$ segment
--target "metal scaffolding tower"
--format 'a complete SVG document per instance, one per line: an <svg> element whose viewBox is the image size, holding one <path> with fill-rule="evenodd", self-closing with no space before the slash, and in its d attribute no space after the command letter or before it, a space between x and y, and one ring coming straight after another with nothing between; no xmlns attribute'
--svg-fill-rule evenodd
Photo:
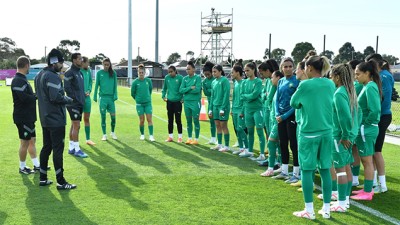
<svg viewBox="0 0 400 225"><path fill-rule="evenodd" d="M205 16L201 13L201 56L206 57L210 61L217 64L221 64L222 62L226 61L230 58L232 61L232 45L233 35L232 31L233 25L233 8L231 14L224 14L215 12L215 8L211 8L211 15Z"/></svg>

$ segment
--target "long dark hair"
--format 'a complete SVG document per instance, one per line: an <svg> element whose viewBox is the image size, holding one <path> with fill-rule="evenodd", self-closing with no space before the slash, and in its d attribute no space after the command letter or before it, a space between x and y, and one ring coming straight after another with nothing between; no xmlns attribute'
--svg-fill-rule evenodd
<svg viewBox="0 0 400 225"><path fill-rule="evenodd" d="M216 65L215 64L209 61L206 61L204 65L202 71L203 69L203 73L209 71L207 72L212 72L212 68Z"/></svg>
<svg viewBox="0 0 400 225"><path fill-rule="evenodd" d="M106 58L102 61L104 62L102 63L107 62L111 65L110 66L108 69L108 72L110 77L113 77L113 73L114 75L111 62L109 58Z"/></svg>
<svg viewBox="0 0 400 225"><path fill-rule="evenodd" d="M272 73L277 70L279 70L279 66L275 59L269 59L265 61L258 66L258 69L263 71L267 71L268 70Z"/></svg>
<svg viewBox="0 0 400 225"><path fill-rule="evenodd" d="M378 65L376 61L374 60L368 60L370 61L359 63L361 64L357 65L358 70L359 70L365 73L366 72L368 71L370 73L370 77L377 85L379 90L380 98L382 99L383 96L382 91L382 84L378 70Z"/></svg>
<svg viewBox="0 0 400 225"><path fill-rule="evenodd" d="M220 74L223 76L225 76L225 73L222 66L218 64L219 65L216 65L212 68L217 70L222 73Z"/></svg>
<svg viewBox="0 0 400 225"><path fill-rule="evenodd" d="M244 74L243 68L239 65L235 65L233 68L234 71L239 73L242 78L243 76L243 72Z"/></svg>
<svg viewBox="0 0 400 225"><path fill-rule="evenodd" d="M258 73L256 64L254 63L256 62L250 62L246 64L245 67L248 67L252 69L253 71L254 69L254 73L255 77L258 77Z"/></svg>

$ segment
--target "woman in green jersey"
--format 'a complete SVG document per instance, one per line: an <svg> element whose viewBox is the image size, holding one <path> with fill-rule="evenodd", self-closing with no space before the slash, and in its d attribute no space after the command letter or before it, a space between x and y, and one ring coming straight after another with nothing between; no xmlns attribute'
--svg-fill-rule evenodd
<svg viewBox="0 0 400 225"><path fill-rule="evenodd" d="M207 61L203 67L203 73L205 77L202 82L202 87L204 95L207 97L208 105L208 111L211 110L210 107L212 83L215 79L212 73L212 70L214 66L214 64L208 61ZM210 126L211 138L207 144L208 144L212 145L217 144L216 137L216 126L213 118L209 118Z"/></svg>

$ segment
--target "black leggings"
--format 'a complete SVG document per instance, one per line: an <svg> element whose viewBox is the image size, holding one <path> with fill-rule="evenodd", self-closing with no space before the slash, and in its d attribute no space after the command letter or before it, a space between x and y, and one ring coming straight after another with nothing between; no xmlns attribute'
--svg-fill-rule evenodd
<svg viewBox="0 0 400 225"><path fill-rule="evenodd" d="M292 152L293 158L293 165L295 166L299 166L298 159L298 149L296 133L297 124L295 120L295 114L293 114L286 119L279 123L278 124L278 131L280 142L281 152L282 164L289 164L289 150L288 145L290 140L290 148Z"/></svg>
<svg viewBox="0 0 400 225"><path fill-rule="evenodd" d="M378 125L379 129L379 132L376 140L375 147L375 152L382 152L385 136L386 131L392 120L392 114L387 114L389 115L383 115L380 117L380 121Z"/></svg>
<svg viewBox="0 0 400 225"><path fill-rule="evenodd" d="M182 125L181 118L182 108L182 104L180 101L176 102L167 101L167 105L168 123L168 133L171 134L173 133L173 129L174 115L175 117L175 121L177 125L178 133L178 134L182 134Z"/></svg>

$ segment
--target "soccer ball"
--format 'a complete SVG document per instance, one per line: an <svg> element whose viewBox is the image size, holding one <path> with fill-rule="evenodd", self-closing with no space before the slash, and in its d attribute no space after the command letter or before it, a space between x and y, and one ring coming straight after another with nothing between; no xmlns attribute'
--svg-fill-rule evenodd
<svg viewBox="0 0 400 225"><path fill-rule="evenodd" d="M397 130L397 128L395 124L390 124L387 129L391 132L393 132Z"/></svg>

